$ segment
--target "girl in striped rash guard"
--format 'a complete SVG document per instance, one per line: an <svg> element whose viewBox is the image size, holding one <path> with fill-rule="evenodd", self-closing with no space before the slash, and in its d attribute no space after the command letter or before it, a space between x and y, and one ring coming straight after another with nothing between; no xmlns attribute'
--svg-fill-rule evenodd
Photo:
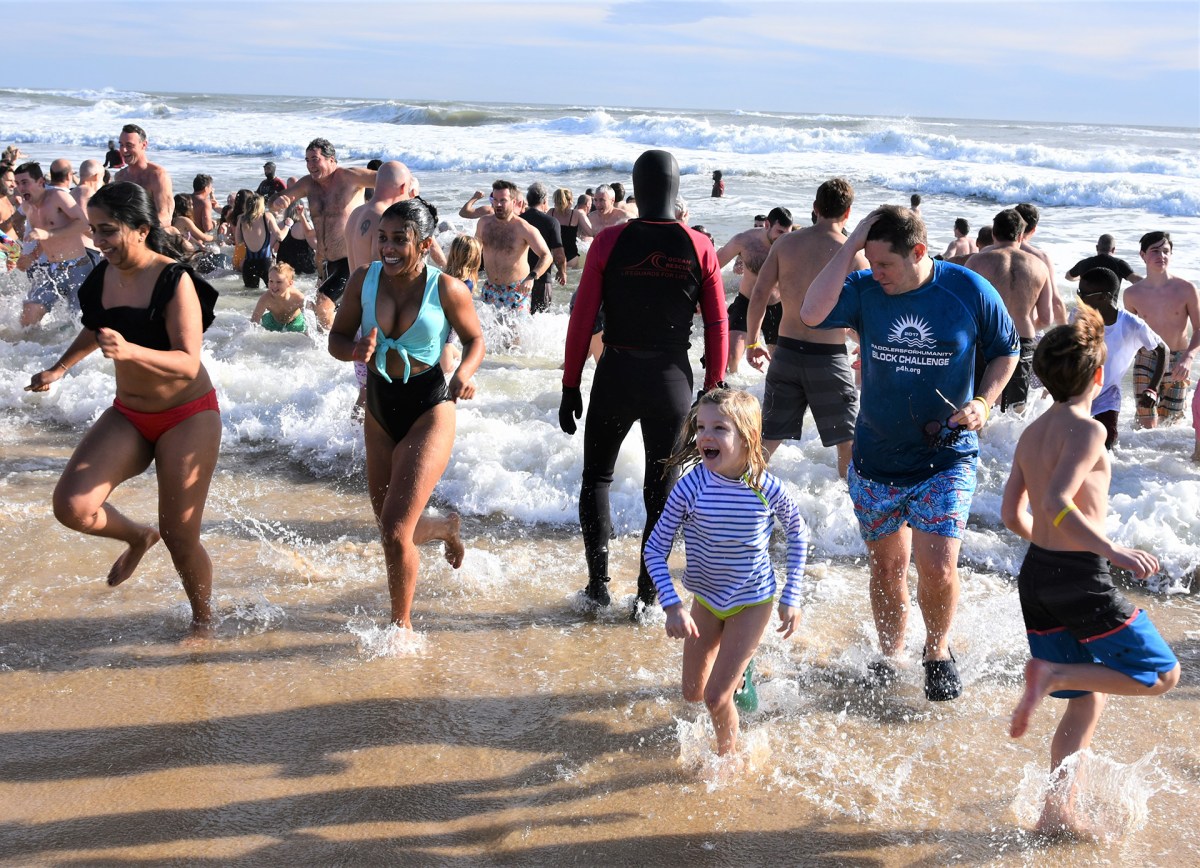
<svg viewBox="0 0 1200 868"><path fill-rule="evenodd" d="M752 657L769 622L776 584L768 548L776 518L786 531L788 547L786 577L778 608L780 631L786 639L799 627L808 532L796 505L777 478L767 472L761 440L761 408L753 395L719 387L704 394L688 416L677 450L667 463L693 468L677 482L647 543L644 557L666 616L667 635L684 640L682 688L686 701L704 701L714 722L720 756L735 750L739 723L738 704L748 711L758 707L751 680ZM686 548L683 586L694 594L690 613L686 611L672 583L667 561L677 531L682 527Z"/></svg>

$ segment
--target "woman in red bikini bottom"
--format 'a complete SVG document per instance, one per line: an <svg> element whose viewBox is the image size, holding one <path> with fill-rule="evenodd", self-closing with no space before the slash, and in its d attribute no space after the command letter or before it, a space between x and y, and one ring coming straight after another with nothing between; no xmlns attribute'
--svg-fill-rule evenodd
<svg viewBox="0 0 1200 868"><path fill-rule="evenodd" d="M84 328L54 366L33 376L27 390L43 391L96 349L115 364L116 399L81 440L53 492L54 514L64 525L84 533L119 540L128 546L108 571L107 583L114 587L130 577L147 550L162 538L181 578L192 609L192 632L203 633L211 629L211 562L200 540L201 520L219 449L221 424L215 391L200 358L202 333L212 321L217 292L178 261L177 243L160 228L152 202L142 188L128 182L103 186L89 201L88 216L95 242L105 257L79 291ZM133 522L106 501L116 485L145 471L152 462L156 465L159 493L158 529Z"/></svg>

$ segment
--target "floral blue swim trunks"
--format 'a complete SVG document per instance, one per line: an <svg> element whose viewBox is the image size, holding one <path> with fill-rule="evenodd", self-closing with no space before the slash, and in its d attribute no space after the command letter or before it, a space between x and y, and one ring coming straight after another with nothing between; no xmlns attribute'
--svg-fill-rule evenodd
<svg viewBox="0 0 1200 868"><path fill-rule="evenodd" d="M863 538L867 541L875 541L894 534L906 523L916 530L943 537L961 538L966 524L976 484L976 464L973 460L959 462L927 479L912 486L895 486L864 479L858 475L852 462L848 471L849 491Z"/></svg>

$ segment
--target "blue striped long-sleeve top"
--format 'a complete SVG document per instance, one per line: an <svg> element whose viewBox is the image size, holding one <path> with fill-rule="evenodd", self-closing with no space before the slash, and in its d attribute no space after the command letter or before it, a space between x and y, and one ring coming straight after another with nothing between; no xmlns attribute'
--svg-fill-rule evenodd
<svg viewBox="0 0 1200 868"><path fill-rule="evenodd" d="M645 547L645 561L664 608L680 603L666 563L677 531L682 525L686 548L686 565L683 578L685 588L700 595L714 607L721 610L768 601L775 594L776 582L769 555L769 542L775 518L779 518L788 539L787 572L780 603L799 608L803 584L809 532L796 504L772 474L763 475L761 496L744 481L729 479L698 465L675 485Z"/></svg>

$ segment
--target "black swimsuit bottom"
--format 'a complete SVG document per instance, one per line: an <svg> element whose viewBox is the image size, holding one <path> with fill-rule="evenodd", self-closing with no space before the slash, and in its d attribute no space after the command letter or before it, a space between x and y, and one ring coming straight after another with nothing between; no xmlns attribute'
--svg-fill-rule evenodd
<svg viewBox="0 0 1200 868"><path fill-rule="evenodd" d="M367 406L370 413L392 440L398 443L405 437L415 422L432 407L451 400L445 376L440 367L436 364L425 371L410 375L408 382L403 384L398 378L389 383L371 368L368 372L367 387Z"/></svg>

